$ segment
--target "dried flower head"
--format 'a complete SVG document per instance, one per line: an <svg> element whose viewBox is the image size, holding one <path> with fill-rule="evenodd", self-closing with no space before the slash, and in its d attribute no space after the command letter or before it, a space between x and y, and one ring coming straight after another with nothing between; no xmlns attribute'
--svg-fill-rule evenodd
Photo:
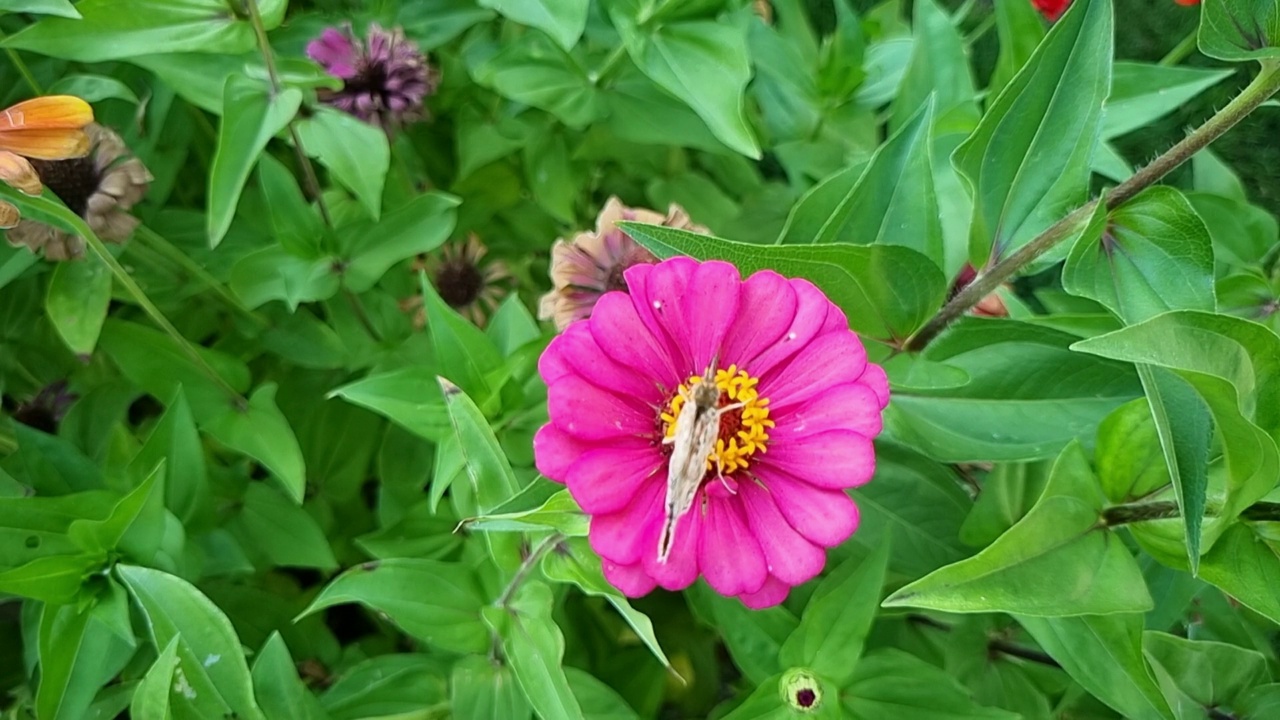
<svg viewBox="0 0 1280 720"><path fill-rule="evenodd" d="M415 44L405 38L402 29L387 31L375 23L370 25L363 43L355 38L350 27L326 29L319 38L308 44L306 51L308 56L322 65L329 74L343 81L343 87L338 91L322 90L319 96L322 101L388 131L406 122L426 117L423 100L435 91L438 84L438 74Z"/></svg>
<svg viewBox="0 0 1280 720"><path fill-rule="evenodd" d="M858 525L858 510L845 490L870 481L875 465L872 439L880 433L889 390L884 370L871 363L842 311L811 283L763 270L743 280L731 264L678 258L630 267L624 275L630 293L606 292L587 321L573 323L552 341L540 359L539 370L548 387L549 421L533 439L537 468L547 477L563 483L590 519L589 541L602 560L605 577L628 596L641 596L657 586L678 591L703 575L713 589L757 609L781 603L792 587L814 578L825 564L825 549L845 541ZM668 480L682 404L714 359L718 432L689 510L677 519L669 553L662 558L669 495Z"/></svg>
<svg viewBox="0 0 1280 720"><path fill-rule="evenodd" d="M59 425L79 396L69 391L66 380L58 380L44 387L31 399L16 406L12 412L13 420L49 434L55 433Z"/></svg>
<svg viewBox="0 0 1280 720"><path fill-rule="evenodd" d="M656 258L616 226L622 220L653 224L707 234L707 228L692 223L687 213L679 205L672 204L665 216L651 210L627 208L615 197L610 197L597 219L595 232L582 232L569 241L558 239L552 248L550 271L553 289L541 298L538 317L543 320L553 320L558 330L564 330L571 322L588 317L598 300L606 292L628 290L622 275L630 266L657 262Z"/></svg>
<svg viewBox="0 0 1280 720"><path fill-rule="evenodd" d="M44 184L71 210L84 219L98 237L107 242L122 243L132 235L139 221L128 212L146 193L152 176L140 160L131 156L121 137L107 127L92 123L85 129L92 149L89 155L79 158L49 161L33 160L32 164ZM58 261L84 256L84 239L34 220L24 220L6 234L10 244L26 246L34 252L43 250L46 259Z"/></svg>
<svg viewBox="0 0 1280 720"><path fill-rule="evenodd" d="M0 115L0 180L28 195L37 195L43 190L40 178L29 160L56 160L83 156L89 151L90 141L83 129L93 121L92 109L85 101L72 96L47 96L21 102L4 110ZM0 202L0 228L12 228L19 222L18 209L8 203Z"/></svg>
<svg viewBox="0 0 1280 720"><path fill-rule="evenodd" d="M425 269L434 287L444 302L481 328L506 294L511 275L505 263L487 258L488 250L473 232L465 241L444 245L437 254L414 263L414 273ZM401 302L402 310L414 313L414 326L420 328L424 327L426 321L422 295L415 295Z"/></svg>

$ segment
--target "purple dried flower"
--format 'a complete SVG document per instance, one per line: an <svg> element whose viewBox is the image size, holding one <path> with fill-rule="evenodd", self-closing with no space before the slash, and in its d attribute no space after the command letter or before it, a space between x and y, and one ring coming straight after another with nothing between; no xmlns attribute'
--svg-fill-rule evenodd
<svg viewBox="0 0 1280 720"><path fill-rule="evenodd" d="M343 87L338 91L321 90L319 96L322 101L372 124L389 129L405 122L425 117L424 99L435 91L439 76L415 44L405 38L400 28L388 31L376 24L371 24L363 44L353 36L350 28L329 28L307 46L307 55L322 65L328 74L343 80Z"/></svg>
<svg viewBox="0 0 1280 720"><path fill-rule="evenodd" d="M60 423L79 396L68 389L68 383L64 380L59 380L41 389L35 397L17 406L13 411L13 420L50 434L55 433Z"/></svg>

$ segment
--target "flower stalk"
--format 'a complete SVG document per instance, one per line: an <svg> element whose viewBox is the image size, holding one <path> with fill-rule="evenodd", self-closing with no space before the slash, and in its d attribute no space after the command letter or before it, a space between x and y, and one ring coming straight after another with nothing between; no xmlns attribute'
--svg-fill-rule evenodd
<svg viewBox="0 0 1280 720"><path fill-rule="evenodd" d="M988 268L960 292L904 344L904 349L911 352L921 351L952 323L1023 268L1077 232L1092 216L1100 202L1109 210L1115 209L1161 179L1224 134L1280 90L1280 61L1267 60L1261 62L1261 72L1234 99L1181 141L1100 198L1085 204L1057 222L1011 255Z"/></svg>
<svg viewBox="0 0 1280 720"><path fill-rule="evenodd" d="M1102 521L1108 527L1112 527L1143 522L1178 518L1182 516L1176 501L1158 501L1117 505L1103 510ZM1273 522L1280 521L1280 503L1272 502L1259 502L1245 509L1240 515L1242 519L1254 522ZM1211 510L1205 515L1212 518L1218 514Z"/></svg>

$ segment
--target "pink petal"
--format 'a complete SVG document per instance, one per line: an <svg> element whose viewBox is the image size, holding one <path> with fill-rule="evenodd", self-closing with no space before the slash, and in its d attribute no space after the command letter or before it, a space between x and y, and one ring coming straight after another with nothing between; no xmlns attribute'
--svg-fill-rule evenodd
<svg viewBox="0 0 1280 720"><path fill-rule="evenodd" d="M834 547L848 538L857 528L859 517L857 508L852 499L843 491L816 487L775 469L761 468L756 474L768 489L776 505L789 524L808 540L822 547Z"/></svg>
<svg viewBox="0 0 1280 720"><path fill-rule="evenodd" d="M584 453L597 446L583 442L567 434L552 423L547 423L538 430L533 439L536 468L547 478L561 483L565 482L570 466Z"/></svg>
<svg viewBox="0 0 1280 720"><path fill-rule="evenodd" d="M867 385L875 394L882 409L887 406L890 396L890 391L889 384L886 373L881 366L874 364L868 364L860 380Z"/></svg>
<svg viewBox="0 0 1280 720"><path fill-rule="evenodd" d="M789 281L797 300L795 315L787 329L776 342L768 346L756 357L744 363L748 372L757 377L765 376L776 366L783 362L805 347L815 338L822 327L831 304L817 288L806 281L793 279Z"/></svg>
<svg viewBox="0 0 1280 720"><path fill-rule="evenodd" d="M630 396L647 405L662 405L666 398L653 381L614 361L598 346L588 323L578 323L568 326L560 337L556 338L557 352L563 356L565 361L576 373L596 386L608 389L620 395Z"/></svg>
<svg viewBox="0 0 1280 720"><path fill-rule="evenodd" d="M755 272L741 286L739 311L722 342L721 365L736 364L740 367L749 366L766 348L779 340L790 327L795 317L797 304L796 293L786 278L772 271Z"/></svg>
<svg viewBox="0 0 1280 720"><path fill-rule="evenodd" d="M646 572L653 577L659 586L669 590L680 590L690 585L697 577L699 572L698 557L698 545L704 519L702 510L704 495L700 492L691 509L677 522L671 551L665 564L657 560L661 521L655 525L654 531L647 534L641 559ZM664 476L662 497L665 498L665 480Z"/></svg>
<svg viewBox="0 0 1280 720"><path fill-rule="evenodd" d="M865 348L854 334L846 330L820 336L803 348L784 366L780 365L762 379L758 387L761 395L769 399L771 409L777 408L780 413L783 408L805 401L837 384L855 381L862 375L866 366Z"/></svg>
<svg viewBox="0 0 1280 720"><path fill-rule="evenodd" d="M640 562L642 558L657 557L657 538L663 519L663 502L665 495L666 475L663 469L651 482L642 484L632 501L616 513L592 516L589 530L589 543L598 555L607 560L623 565L632 565Z"/></svg>
<svg viewBox="0 0 1280 720"><path fill-rule="evenodd" d="M679 376L661 338L655 336L638 315L630 297L626 293L615 292L604 295L596 305L588 321L593 338L604 353L616 361L637 371L641 377L656 383L670 383Z"/></svg>
<svg viewBox="0 0 1280 720"><path fill-rule="evenodd" d="M356 49L350 38L333 28L325 29L320 38L312 41L306 46L306 55L326 68L327 72L339 78L348 79L355 76Z"/></svg>
<svg viewBox="0 0 1280 720"><path fill-rule="evenodd" d="M770 442L765 455L760 456L760 464L781 469L795 477L815 486L836 489L856 487L870 481L875 469L874 446L870 439L859 433L848 430L830 430L781 442Z"/></svg>
<svg viewBox="0 0 1280 720"><path fill-rule="evenodd" d="M787 408L775 408L770 397L771 418L777 425L768 432L772 442L780 445L802 437L829 430L841 429L855 431L867 438L875 438L882 430L882 406L873 390L861 382L854 382L836 385L826 389L806 402Z"/></svg>
<svg viewBox="0 0 1280 720"><path fill-rule="evenodd" d="M672 359L675 372L682 382L694 373L702 373L706 367L694 368L689 352L691 337L688 318L685 311L684 297L690 290L690 282L699 263L689 258L677 257L652 266L643 266L649 269L647 273L637 273L629 268L624 274L637 312L654 333L664 337Z"/></svg>
<svg viewBox="0 0 1280 720"><path fill-rule="evenodd" d="M633 499L642 485L652 481L655 473L666 461L653 443L641 439L627 442L620 441L607 447L594 449L582 455L570 468L565 481L571 494L585 513L592 515L613 513L621 510Z"/></svg>
<svg viewBox="0 0 1280 720"><path fill-rule="evenodd" d="M603 573L606 580L629 597L640 597L652 591L656 585L655 581L647 575L639 564L629 565L621 565L605 559L602 563Z"/></svg>
<svg viewBox="0 0 1280 720"><path fill-rule="evenodd" d="M705 368L720 351L730 325L737 317L739 310L739 289L742 284L737 268L727 262L710 261L698 265L691 278L684 298L683 309L689 334L688 348L693 368ZM721 368L727 364L720 362Z"/></svg>
<svg viewBox="0 0 1280 720"><path fill-rule="evenodd" d="M653 435L656 431L656 416L643 412L630 401L590 383L576 375L566 375L548 387L548 410L551 420L562 430L580 440L590 441L621 437Z"/></svg>
<svg viewBox="0 0 1280 720"><path fill-rule="evenodd" d="M835 331L849 331L849 324L846 316L841 308L833 303L831 303L822 327L819 332L820 335Z"/></svg>
<svg viewBox="0 0 1280 720"><path fill-rule="evenodd" d="M707 505L698 551L698 563L704 576L712 588L723 595L731 597L744 593L758 591L763 586L767 574L764 554L746 524L737 507L738 501L731 497L712 499Z"/></svg>
<svg viewBox="0 0 1280 720"><path fill-rule="evenodd" d="M776 606L785 600L789 592L791 586L775 577L769 576L761 589L757 592L743 594L739 598L746 607L758 610Z"/></svg>
<svg viewBox="0 0 1280 720"><path fill-rule="evenodd" d="M825 562L825 551L807 540L793 528L779 510L768 490L753 482L744 482L739 485L740 495L752 532L764 553L769 574L789 585L799 585L820 574Z"/></svg>
<svg viewBox="0 0 1280 720"><path fill-rule="evenodd" d="M561 378L574 373L563 351L564 347L563 334L552 340L539 358L538 365L538 371L544 382L549 386Z"/></svg>

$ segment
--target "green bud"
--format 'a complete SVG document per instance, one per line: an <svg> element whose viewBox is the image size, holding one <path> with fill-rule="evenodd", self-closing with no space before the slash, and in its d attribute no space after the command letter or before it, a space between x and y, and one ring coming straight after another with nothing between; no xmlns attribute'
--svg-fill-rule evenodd
<svg viewBox="0 0 1280 720"><path fill-rule="evenodd" d="M793 668L783 675L780 681L779 686L783 699L793 710L804 713L811 713L816 711L820 708L823 697L821 682L811 671L803 668Z"/></svg>

